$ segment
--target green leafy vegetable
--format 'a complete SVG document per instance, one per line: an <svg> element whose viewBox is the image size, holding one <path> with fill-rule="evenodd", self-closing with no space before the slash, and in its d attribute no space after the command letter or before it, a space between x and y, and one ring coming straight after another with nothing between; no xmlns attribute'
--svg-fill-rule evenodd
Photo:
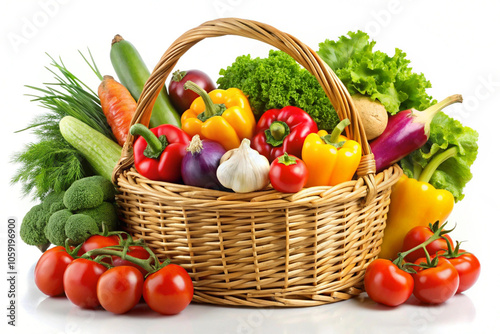
<svg viewBox="0 0 500 334"><path fill-rule="evenodd" d="M317 123L320 128L329 130L334 128L338 121L338 117L326 95L315 77L302 67L289 55L281 51L270 50L267 58L251 58L249 54L237 57L233 64L225 69L221 69L219 74L221 75L217 81L219 88L226 89L233 87L241 89L248 97L254 113L258 116L269 109L280 108L290 105L299 107L308 113Z"/></svg>
<svg viewBox="0 0 500 334"><path fill-rule="evenodd" d="M395 54L391 57L380 51L374 51L375 41L369 41L369 37L366 33L359 31L351 32L335 41L327 40L319 45L318 55L330 66L352 95L359 93L369 96L374 100L379 100L390 114L395 114L401 110L413 108L420 110L424 110L433 102L431 97L425 92L431 85L422 74L413 73L405 53L399 49L395 49Z"/></svg>
<svg viewBox="0 0 500 334"><path fill-rule="evenodd" d="M21 183L24 197L32 193L34 198L42 198L51 191L61 192L67 189L74 181L91 174L89 167L83 156L64 139L59 129L59 121L65 116L70 115L82 121L110 138L114 138L101 107L98 95L71 73L60 60L60 64L49 56L52 61L51 65L55 70L47 68L54 76L56 82L47 84L42 88L26 86L41 95L30 95L33 101L39 103L48 111L34 118L26 128L17 132L31 130L37 138L36 142L27 144L23 150L14 154L11 159L11 163L19 164L20 166L11 180L12 183Z"/></svg>
<svg viewBox="0 0 500 334"><path fill-rule="evenodd" d="M439 189L445 189L451 192L457 202L464 198L463 188L473 178L470 169L477 156L478 150L478 133L474 130L461 124L458 120L453 119L440 111L434 118L431 124L430 137L427 143L420 149L411 153L410 155L400 161L404 173L410 177L417 177L421 172L435 156L454 147L456 148L456 154L443 162L433 174L429 183Z"/></svg>
<svg viewBox="0 0 500 334"><path fill-rule="evenodd" d="M345 36L340 37L337 42L328 40L320 44L318 54L334 71L352 95L360 93L379 100L390 114L395 114L401 110L411 109L424 110L436 102L425 91L432 86L422 74L413 73L405 53L399 49L395 49L395 54L391 57L380 51L374 51L375 42L369 40L369 36L363 32L350 32ZM454 196L456 202L464 198L463 188L473 178L470 168L476 158L478 149L478 133L472 129L464 126L458 121L441 112L434 117L431 127L429 140L422 148L414 152L399 162L407 176L417 178L434 157L447 152L454 152L452 156L445 160L432 175L429 181L435 188L449 190Z"/></svg>

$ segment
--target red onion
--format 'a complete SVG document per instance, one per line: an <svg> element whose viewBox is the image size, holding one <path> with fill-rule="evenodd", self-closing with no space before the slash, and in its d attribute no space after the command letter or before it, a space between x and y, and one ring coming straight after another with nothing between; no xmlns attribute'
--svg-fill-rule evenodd
<svg viewBox="0 0 500 334"><path fill-rule="evenodd" d="M182 160L181 171L182 178L185 184L188 185L218 190L227 190L220 183L217 178L216 173L221 158L226 151L221 144L207 139L201 140L199 135L194 135L187 149L187 153Z"/></svg>
<svg viewBox="0 0 500 334"><path fill-rule="evenodd" d="M195 92L191 90L186 90L183 85L188 81L192 81L207 92L215 89L216 87L210 77L205 73L199 70L192 70L184 71L176 70L172 76L168 88L169 97L177 110L181 114L188 109L189 109L192 103L199 95Z"/></svg>

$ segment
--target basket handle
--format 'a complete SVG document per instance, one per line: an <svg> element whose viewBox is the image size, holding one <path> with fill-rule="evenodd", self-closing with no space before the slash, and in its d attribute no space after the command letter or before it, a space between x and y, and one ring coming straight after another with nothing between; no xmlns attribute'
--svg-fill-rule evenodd
<svg viewBox="0 0 500 334"><path fill-rule="evenodd" d="M261 41L287 53L308 71L315 76L331 102L340 119L349 118L351 125L346 128L347 137L360 143L362 150L362 158L356 174L365 180L368 187L367 202L376 193L374 176L375 172L375 161L359 117L349 93L343 84L330 67L310 48L294 37L266 24L250 20L235 18L222 18L203 23L199 26L188 31L175 40L163 55L148 79L138 100L136 111L130 125L141 123L148 126L153 106L169 75L176 65L179 58L193 46L206 38L232 35L245 37ZM113 182L126 169L133 165L133 159L132 144L134 140L133 136L129 134L123 147L122 155L113 172Z"/></svg>

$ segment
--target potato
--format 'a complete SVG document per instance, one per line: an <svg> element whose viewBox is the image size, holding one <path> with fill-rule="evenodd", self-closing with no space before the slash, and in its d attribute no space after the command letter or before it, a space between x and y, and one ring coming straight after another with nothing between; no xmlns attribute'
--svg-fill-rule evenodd
<svg viewBox="0 0 500 334"><path fill-rule="evenodd" d="M382 134L385 129L387 125L388 119L388 114L384 106L377 100L373 101L370 97L364 95L358 94L354 94L352 98L359 115L365 131L368 140L372 140Z"/></svg>

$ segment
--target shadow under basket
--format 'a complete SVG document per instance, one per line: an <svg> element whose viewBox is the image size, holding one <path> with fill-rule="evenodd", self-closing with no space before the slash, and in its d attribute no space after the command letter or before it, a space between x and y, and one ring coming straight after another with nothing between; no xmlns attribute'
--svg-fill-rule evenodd
<svg viewBox="0 0 500 334"><path fill-rule="evenodd" d="M118 189L117 202L125 228L135 238L143 238L161 260L169 258L171 262L183 266L191 276L194 286L193 301L212 304L263 307L290 307L311 306L346 300L363 292L363 278L366 267L379 253L390 200L391 188L403 173L396 164L376 174L374 158L349 93L328 66L313 51L295 38L272 27L258 22L231 18L225 18L207 22L183 34L169 47L145 84L132 124L148 124L153 103L180 56L196 43L208 37L236 35L260 40L288 53L317 78L340 118L350 118L351 124L346 130L347 137L361 143L362 159L354 180L335 185L305 188L294 194L281 193L270 187L262 191L243 194L205 189L178 184L150 180L142 176L134 169L132 147L134 137L129 135L122 151L122 156L114 171L113 180Z"/></svg>

